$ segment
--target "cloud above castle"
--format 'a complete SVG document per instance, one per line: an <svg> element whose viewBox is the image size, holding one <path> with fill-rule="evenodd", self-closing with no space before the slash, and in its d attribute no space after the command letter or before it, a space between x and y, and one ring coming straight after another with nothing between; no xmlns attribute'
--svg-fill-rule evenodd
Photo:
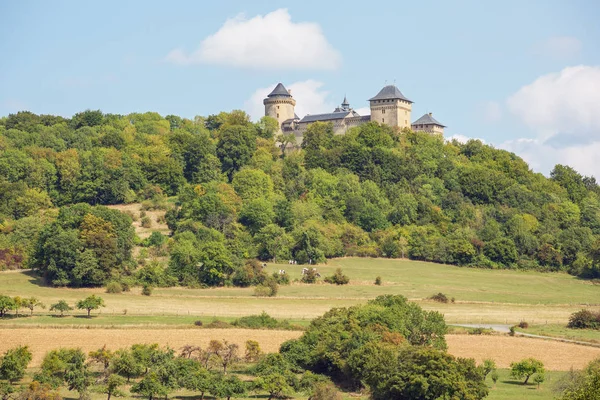
<svg viewBox="0 0 600 400"><path fill-rule="evenodd" d="M165 61L180 65L210 64L255 69L286 70L335 70L341 65L342 59L340 52L329 43L318 24L311 22L293 22L287 9L279 9L263 16L258 15L249 19L242 14L227 20L218 31L202 40L199 47L190 53L180 48L173 49L165 56Z"/></svg>

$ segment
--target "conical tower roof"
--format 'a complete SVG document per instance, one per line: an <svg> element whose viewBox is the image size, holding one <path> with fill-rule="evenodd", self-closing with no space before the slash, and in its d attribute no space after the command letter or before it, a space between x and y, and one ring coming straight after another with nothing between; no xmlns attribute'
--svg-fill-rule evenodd
<svg viewBox="0 0 600 400"><path fill-rule="evenodd" d="M276 87L274 89L267 97L274 97L278 96L291 97L291 95L287 89L286 89L282 83L278 83Z"/></svg>
<svg viewBox="0 0 600 400"><path fill-rule="evenodd" d="M446 127L443 125L434 118L432 117L432 113L427 113L421 117L411 124L414 125L422 124L425 125L436 125L442 127Z"/></svg>

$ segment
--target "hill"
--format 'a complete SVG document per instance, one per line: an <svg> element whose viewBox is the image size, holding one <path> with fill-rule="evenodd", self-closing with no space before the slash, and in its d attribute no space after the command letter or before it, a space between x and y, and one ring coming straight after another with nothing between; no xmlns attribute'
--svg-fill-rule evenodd
<svg viewBox="0 0 600 400"><path fill-rule="evenodd" d="M600 189L594 178L584 177L569 167L557 165L549 178L531 171L525 162L513 154L472 140L464 144L423 133L396 130L372 122L335 136L331 124L315 123L306 132L300 149L282 152L277 143L291 138L275 138L273 122L267 117L253 124L245 113L237 111L191 120L151 113L122 116L87 110L68 119L22 112L0 119L0 213L0 265L4 268L34 266L54 285L91 286L135 278L136 265L130 255L132 237L124 229L125 221L100 208L87 209L73 204L107 205L143 201L144 210L165 209L166 221L174 236L168 241L159 233L145 241L145 247L170 255L168 268L162 272L155 268L146 274L148 285L249 285L264 282L265 276L255 275L244 259L295 260L299 263L323 263L329 258L347 256L372 257L408 257L414 260L498 269L565 271L584 278L600 277ZM93 251L84 251L80 244L94 240ZM167 203L167 196L176 196L175 205ZM73 248L67 257L58 249Z"/></svg>

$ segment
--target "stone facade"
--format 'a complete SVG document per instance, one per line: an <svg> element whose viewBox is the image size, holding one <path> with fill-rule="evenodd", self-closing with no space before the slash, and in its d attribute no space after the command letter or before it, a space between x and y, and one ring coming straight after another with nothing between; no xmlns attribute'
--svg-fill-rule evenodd
<svg viewBox="0 0 600 400"><path fill-rule="evenodd" d="M265 106L265 115L273 117L279 122L280 132L285 134L294 133L297 143L301 144L304 133L310 124L317 122L332 122L335 134L345 134L348 129L373 121L390 126L430 132L443 135L444 126L435 120L430 113L425 115L418 120L411 124L412 101L406 98L395 85L388 85L381 89L377 95L369 100L371 115L361 116L351 108L346 98L332 113L312 115L306 115L301 119L295 114L294 109L296 102L292 97L290 93L280 82L263 102Z"/></svg>

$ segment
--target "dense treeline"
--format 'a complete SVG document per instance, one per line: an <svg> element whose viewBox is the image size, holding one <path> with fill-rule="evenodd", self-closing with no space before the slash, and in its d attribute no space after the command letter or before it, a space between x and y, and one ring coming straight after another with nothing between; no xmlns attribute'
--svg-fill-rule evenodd
<svg viewBox="0 0 600 400"><path fill-rule="evenodd" d="M238 111L189 120L174 116L162 117L155 113L114 115L88 110L68 119L22 112L0 119L0 265L5 268L31 264L50 274L57 283L77 284L73 272L78 262L98 266L101 271L86 283L97 284L126 271L128 256L116 218L103 211L77 211L79 220L65 221L70 205L80 203L95 205L150 201L165 204L165 196L178 196L175 205L165 216L174 236L166 243L171 256L167 276L185 284L230 285L246 259L279 260L295 259L300 263L322 263L329 257L348 256L401 257L468 266L566 271L585 278L600 278L600 188L594 178L584 177L569 167L557 165L549 178L531 171L525 162L513 154L472 140L464 144L423 133L397 130L371 122L337 137L328 123L314 123L305 134L301 149L281 151L281 145L294 141L288 136L275 138L276 122L268 116L253 124L245 113ZM64 264L46 253L46 243L57 236L82 241L82 225L93 223L97 227L109 222L112 226L119 251L111 260L102 258L103 249L83 246ZM68 207L58 212L38 212L53 207ZM88 213L99 220L83 221Z"/></svg>

